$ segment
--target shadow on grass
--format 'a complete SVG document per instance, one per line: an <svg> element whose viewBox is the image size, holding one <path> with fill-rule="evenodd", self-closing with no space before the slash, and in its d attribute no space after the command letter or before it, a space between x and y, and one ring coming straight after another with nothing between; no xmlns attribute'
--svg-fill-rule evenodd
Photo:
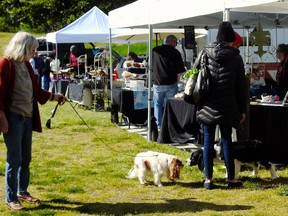
<svg viewBox="0 0 288 216"><path fill-rule="evenodd" d="M92 203L70 202L64 199L55 199L43 203L43 204L33 209L34 210L50 209L51 210L63 210L88 214L120 215L131 214L139 214L164 213L169 213L200 212L206 210L210 210L219 212L230 211L239 211L248 210L253 208L253 206L245 205L218 205L213 203L203 202L196 201L192 199L169 199L165 200L164 199L165 203L140 203L136 202L126 203L99 203L101 202ZM78 205L78 207L68 207L65 205ZM58 204L54 207L53 203Z"/></svg>

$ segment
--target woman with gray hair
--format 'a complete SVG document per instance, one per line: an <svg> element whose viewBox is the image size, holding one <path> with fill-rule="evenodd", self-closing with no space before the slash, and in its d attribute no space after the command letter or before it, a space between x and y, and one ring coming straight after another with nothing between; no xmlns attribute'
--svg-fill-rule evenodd
<svg viewBox="0 0 288 216"><path fill-rule="evenodd" d="M61 94L54 94L44 90L39 86L31 65L29 61L38 45L36 38L27 32L21 31L15 34L6 48L4 55L0 60L0 130L3 134L7 150L6 168L5 172L6 194L6 199L7 207L11 210L18 211L26 208L18 201L20 200L32 203L40 203L39 199L31 196L27 190L30 178L29 165L31 160L32 150L32 131L42 132L38 103L45 104L48 100L53 101L57 101L60 105L66 101L66 97Z"/></svg>

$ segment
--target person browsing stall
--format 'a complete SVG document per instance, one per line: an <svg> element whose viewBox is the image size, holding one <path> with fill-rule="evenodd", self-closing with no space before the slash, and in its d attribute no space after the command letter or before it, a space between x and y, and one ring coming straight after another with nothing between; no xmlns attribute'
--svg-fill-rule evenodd
<svg viewBox="0 0 288 216"><path fill-rule="evenodd" d="M61 94L53 94L42 89L38 84L37 79L28 60L33 57L34 52L37 48L39 44L35 37L26 32L20 31L14 35L5 50L4 55L0 60L0 130L3 134L7 150L6 161L5 179L6 189L6 202L7 206L10 210L17 211L24 209L24 207L19 200L31 203L37 203L41 202L38 198L32 197L28 191L30 176L30 170L29 166L32 158L32 131L42 132L40 116L38 104L45 104L48 100L57 102L63 104L67 99Z"/></svg>
<svg viewBox="0 0 288 216"><path fill-rule="evenodd" d="M133 52L129 52L127 60L133 61L136 62L142 62L142 61L138 56L137 54Z"/></svg>
<svg viewBox="0 0 288 216"><path fill-rule="evenodd" d="M52 57L46 57L45 62L44 60L44 65L42 81L43 86L42 87L44 90L49 91L51 79L50 75L52 74L53 76L53 71L51 69L50 64L53 59Z"/></svg>
<svg viewBox="0 0 288 216"><path fill-rule="evenodd" d="M213 180L213 164L214 142L216 125L219 125L221 134L221 144L223 148L225 165L228 173L228 188L234 188L241 187L243 183L235 178L235 170L233 150L231 134L232 134L232 127L237 128L245 119L245 115L247 108L247 96L246 92L247 87L243 60L238 49L231 46L235 38L234 31L230 22L223 22L219 25L216 42L209 44L204 47L204 52L207 56L207 64L209 71L210 80L209 85L209 92L198 105L198 110L196 114L197 121L202 125L204 133L204 161L205 173L204 188L211 189L214 187ZM199 55L196 61L197 63L201 56Z"/></svg>
<svg viewBox="0 0 288 216"><path fill-rule="evenodd" d="M175 48L177 45L177 38L173 35L169 35L166 39L165 44L157 47L153 48L152 59L153 81L154 79L153 88L154 115L156 117L158 129L160 129L163 116L163 112L164 106L168 98L173 98L177 94L178 90L178 80L181 73L185 72L185 68L181 56L180 52Z"/></svg>
<svg viewBox="0 0 288 216"><path fill-rule="evenodd" d="M283 100L288 90L288 45L286 44L279 44L277 49L276 52L276 56L280 61L277 71L276 78L277 85L276 86L277 93L281 101L282 100Z"/></svg>

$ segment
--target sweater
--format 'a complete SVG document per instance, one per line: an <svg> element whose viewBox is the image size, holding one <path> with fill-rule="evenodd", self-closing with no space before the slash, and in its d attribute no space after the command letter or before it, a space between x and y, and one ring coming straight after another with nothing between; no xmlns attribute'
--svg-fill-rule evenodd
<svg viewBox="0 0 288 216"><path fill-rule="evenodd" d="M9 107L12 103L11 98L12 98L13 90L15 82L15 68L13 63L6 57L2 57L0 60L0 109L7 115L9 111ZM33 131L42 132L42 129L38 103L44 104L48 101L51 96L51 93L42 89L38 84L38 82L31 65L29 62L25 62L28 69L31 80L32 80L33 90Z"/></svg>

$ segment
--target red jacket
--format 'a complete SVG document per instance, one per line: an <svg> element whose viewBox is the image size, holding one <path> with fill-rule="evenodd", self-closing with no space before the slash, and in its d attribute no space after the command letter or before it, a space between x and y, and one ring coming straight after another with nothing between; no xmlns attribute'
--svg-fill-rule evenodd
<svg viewBox="0 0 288 216"><path fill-rule="evenodd" d="M7 114L10 106L12 102L12 98L13 90L15 82L15 69L14 65L8 58L4 57L0 59L0 110L3 110L7 116ZM40 116L38 104L38 101L41 105L46 103L49 99L51 97L51 93L42 89L41 88L38 84L37 79L34 73L31 65L29 62L25 62L29 72L33 87L33 99L34 97L33 104L33 131L42 132L42 129Z"/></svg>

